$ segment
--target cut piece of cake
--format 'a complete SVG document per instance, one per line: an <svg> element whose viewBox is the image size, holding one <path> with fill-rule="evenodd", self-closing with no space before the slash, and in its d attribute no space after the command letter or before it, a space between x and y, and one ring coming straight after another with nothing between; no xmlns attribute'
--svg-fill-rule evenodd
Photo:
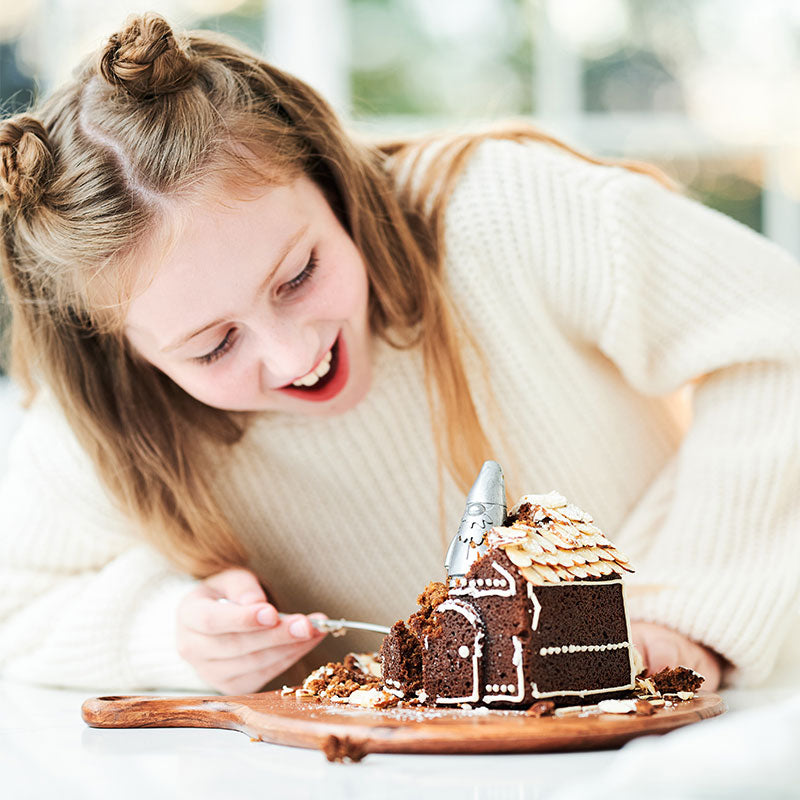
<svg viewBox="0 0 800 800"><path fill-rule="evenodd" d="M418 696L420 682L426 702L441 705L479 705L524 708L544 698L559 705L592 702L629 693L635 686L636 669L621 575L633 571L625 557L594 524L592 518L554 491L546 495L526 495L513 507L503 525L491 528L484 537L485 551L474 560L465 575L452 579L448 587L433 583L419 598L421 608L406 623L398 622L383 641L381 656L385 686L398 697Z"/></svg>

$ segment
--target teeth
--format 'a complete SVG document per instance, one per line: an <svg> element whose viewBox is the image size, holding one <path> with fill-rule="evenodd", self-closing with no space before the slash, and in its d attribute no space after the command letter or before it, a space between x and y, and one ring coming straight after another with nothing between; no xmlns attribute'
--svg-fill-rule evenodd
<svg viewBox="0 0 800 800"><path fill-rule="evenodd" d="M293 386L300 387L309 387L314 385L324 376L330 371L332 356L332 351L329 350L316 369L292 383Z"/></svg>

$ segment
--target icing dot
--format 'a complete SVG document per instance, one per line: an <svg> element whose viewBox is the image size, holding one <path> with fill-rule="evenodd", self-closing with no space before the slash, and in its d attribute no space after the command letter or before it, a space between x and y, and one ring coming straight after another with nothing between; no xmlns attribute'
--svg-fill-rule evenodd
<svg viewBox="0 0 800 800"><path fill-rule="evenodd" d="M467 658L469 654L469 648L465 645L463 645L459 647L458 653L461 658Z"/></svg>
<svg viewBox="0 0 800 800"><path fill-rule="evenodd" d="M499 691L499 685L497 684L493 684L492 689L495 692Z"/></svg>
<svg viewBox="0 0 800 800"><path fill-rule="evenodd" d="M504 684L503 684L501 685L500 686L500 691L503 692L507 692L508 687Z"/></svg>
<svg viewBox="0 0 800 800"><path fill-rule="evenodd" d="M479 586L483 586L484 582L484 580L480 578L478 579L477 580L477 585Z"/></svg>
<svg viewBox="0 0 800 800"><path fill-rule="evenodd" d="M515 685L513 684L509 684L508 687L507 686L509 692L514 692L515 690Z"/></svg>

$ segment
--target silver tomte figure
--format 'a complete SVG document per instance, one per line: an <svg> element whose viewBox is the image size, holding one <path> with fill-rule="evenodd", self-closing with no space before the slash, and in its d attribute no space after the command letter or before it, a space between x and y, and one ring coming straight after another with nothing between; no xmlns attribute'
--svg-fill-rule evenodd
<svg viewBox="0 0 800 800"><path fill-rule="evenodd" d="M492 527L504 525L507 513L504 479L501 466L497 462L489 460L484 463L476 480L467 496L465 510L458 529L449 546L445 559L445 568L450 581L465 575L474 561L488 550L485 537Z"/></svg>

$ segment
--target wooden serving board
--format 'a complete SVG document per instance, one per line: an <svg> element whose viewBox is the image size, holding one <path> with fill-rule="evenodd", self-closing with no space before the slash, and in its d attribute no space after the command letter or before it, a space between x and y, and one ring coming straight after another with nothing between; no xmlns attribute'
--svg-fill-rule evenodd
<svg viewBox="0 0 800 800"><path fill-rule="evenodd" d="M105 728L151 727L207 727L239 730L256 740L299 747L359 753L383 753L464 754L565 751L616 748L637 736L662 733L725 712L725 703L718 695L700 692L694 699L659 709L651 716L608 714L536 718L519 711L443 709L439 708L373 710L286 695L276 691L241 696L183 697L122 696L90 698L82 706L82 717L90 726Z"/></svg>

